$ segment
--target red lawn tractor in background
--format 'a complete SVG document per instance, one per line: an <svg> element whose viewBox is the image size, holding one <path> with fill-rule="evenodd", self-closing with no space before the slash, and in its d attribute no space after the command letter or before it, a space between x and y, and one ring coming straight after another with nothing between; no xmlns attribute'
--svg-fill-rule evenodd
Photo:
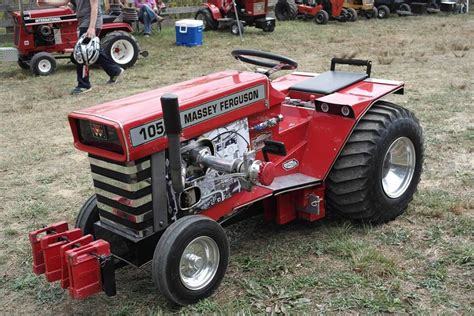
<svg viewBox="0 0 474 316"><path fill-rule="evenodd" d="M241 35L244 31L244 26L252 26L261 29L265 32L273 32L275 28L275 19L271 17L267 17L268 7L268 0L208 0L196 14L195 19L203 21L203 28L205 31L210 30L216 30L220 28L230 28L231 33L234 35Z"/></svg>
<svg viewBox="0 0 474 316"><path fill-rule="evenodd" d="M373 223L385 223L402 214L410 202L419 182L423 159L423 140L421 127L413 114L407 109L381 99L393 93L404 94L403 82L371 78L371 62L363 60L332 59L330 70L319 74L296 71L273 80L271 75L280 70L294 70L298 65L293 59L269 53L250 50L234 50L233 58L259 67L256 72L228 70L72 112L69 120L76 148L88 153L95 194L88 199L80 211L73 230L64 221L30 233L34 273L45 275L49 282L58 281L74 298L83 299L98 292L115 295L115 270L124 265L140 267L152 261L153 280L164 297L179 305L191 304L212 294L223 280L229 258L229 244L223 227L258 211L263 212L266 221L283 225L296 220L315 221L324 218L327 210L351 219ZM366 72L336 71L338 64L366 67Z"/></svg>
<svg viewBox="0 0 474 316"><path fill-rule="evenodd" d="M30 69L36 75L46 76L54 72L57 66L56 59L65 58L75 62L72 57L72 52L77 40L77 20L75 12L70 7L61 7L23 11L21 1L19 1L19 10L11 13L14 23L14 48L0 48L0 61L17 61L19 66L24 69ZM112 16L103 16L104 23L100 35L102 49L116 62L124 68L133 66L137 60L139 54L146 56L147 52L141 52L137 40L131 35L132 29L129 24L121 22L113 22L118 17Z"/></svg>
<svg viewBox="0 0 474 316"><path fill-rule="evenodd" d="M357 19L357 14L354 9L349 10L343 7L345 0L278 0L275 6L275 15L277 19L281 21L290 20L298 18L303 19L313 19L316 24L325 24L330 20L337 20L341 22L351 21L352 22Z"/></svg>

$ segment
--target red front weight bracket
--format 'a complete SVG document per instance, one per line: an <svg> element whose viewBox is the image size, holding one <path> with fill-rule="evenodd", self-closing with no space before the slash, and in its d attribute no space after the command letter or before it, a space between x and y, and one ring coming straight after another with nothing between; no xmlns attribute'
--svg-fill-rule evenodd
<svg viewBox="0 0 474 316"><path fill-rule="evenodd" d="M41 248L43 252L44 257L45 271L46 278L49 282L53 282L61 279L61 263L62 259L60 255L60 247L82 237L82 233L81 229L77 228L76 229L70 230L52 235L48 235L41 238L40 241Z"/></svg>
<svg viewBox="0 0 474 316"><path fill-rule="evenodd" d="M67 263L66 254L65 256L66 251L86 245L92 242L93 242L93 236L89 234L64 245L60 246L61 269L61 287L64 289L68 288L70 283L69 280L69 275Z"/></svg>
<svg viewBox="0 0 474 316"><path fill-rule="evenodd" d="M114 287L104 286L104 290L108 296L115 295L115 285L113 261L111 255L109 243L103 240L97 240L81 247L65 251L68 268L69 280L69 292L72 298L79 299L84 299L103 290L103 282Z"/></svg>
<svg viewBox="0 0 474 316"><path fill-rule="evenodd" d="M29 238L32 249L33 261L33 272L38 275L44 273L45 271L44 257L43 252L41 248L40 241L41 236L55 234L63 232L68 230L68 225L65 221L52 224L46 227L29 233Z"/></svg>

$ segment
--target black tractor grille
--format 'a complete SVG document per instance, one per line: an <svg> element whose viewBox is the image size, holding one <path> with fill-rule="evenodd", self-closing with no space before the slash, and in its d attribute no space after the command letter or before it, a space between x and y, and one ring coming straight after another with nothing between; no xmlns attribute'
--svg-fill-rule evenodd
<svg viewBox="0 0 474 316"><path fill-rule="evenodd" d="M148 158L126 163L119 163L108 160L93 155L89 155L93 181L97 198L97 204L99 211L101 225L111 228L125 234L138 238L144 237L150 235L153 231L152 193L151 186L151 170L150 159Z"/></svg>

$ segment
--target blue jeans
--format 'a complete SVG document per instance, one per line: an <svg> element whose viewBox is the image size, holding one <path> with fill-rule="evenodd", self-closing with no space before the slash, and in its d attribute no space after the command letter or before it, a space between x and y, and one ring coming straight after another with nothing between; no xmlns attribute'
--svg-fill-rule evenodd
<svg viewBox="0 0 474 316"><path fill-rule="evenodd" d="M150 34L152 29L152 23L156 22L157 20L155 13L148 5L144 5L140 8L139 13L139 19L144 25L144 33L146 34Z"/></svg>
<svg viewBox="0 0 474 316"><path fill-rule="evenodd" d="M105 54L105 53L101 48L99 57L97 62L107 74L109 76L115 76L121 73L121 67L117 64ZM89 66L81 65L78 64L76 68L77 70L77 75L78 87L85 88L90 88L91 84L89 80ZM79 30L79 37L83 35L83 34L87 32L87 28L82 28L82 26ZM96 32L97 36L100 32L100 29L97 29Z"/></svg>

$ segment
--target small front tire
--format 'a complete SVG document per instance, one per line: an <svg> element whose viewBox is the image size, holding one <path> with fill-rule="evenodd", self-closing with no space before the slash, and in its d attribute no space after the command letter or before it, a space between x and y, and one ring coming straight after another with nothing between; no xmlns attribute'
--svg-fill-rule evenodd
<svg viewBox="0 0 474 316"><path fill-rule="evenodd" d="M30 68L33 74L39 76L47 76L55 72L57 65L55 58L49 53L45 52L39 52L32 57L30 63Z"/></svg>
<svg viewBox="0 0 474 316"><path fill-rule="evenodd" d="M99 211L97 207L97 198L95 194L87 200L81 208L78 215L76 219L75 227L80 228L84 235L91 234L93 235L93 228L95 222L99 221Z"/></svg>
<svg viewBox="0 0 474 316"><path fill-rule="evenodd" d="M17 62L20 68L24 69L25 70L26 70L30 69L30 64L28 60L19 58Z"/></svg>
<svg viewBox="0 0 474 316"><path fill-rule="evenodd" d="M243 23L239 21L240 22L234 21L230 26L230 30L231 34L238 36L244 33L244 27ZM240 28L240 33L239 31Z"/></svg>
<svg viewBox="0 0 474 316"><path fill-rule="evenodd" d="M314 19L315 23L322 25L326 24L329 20L329 14L324 10L320 10L316 15Z"/></svg>
<svg viewBox="0 0 474 316"><path fill-rule="evenodd" d="M224 229L215 221L207 217L199 215L190 215L179 219L171 225L167 229L161 237L156 247L153 258L152 265L153 280L163 296L173 303L182 306L192 304L213 294L220 284L225 274L227 268L229 255L229 245Z"/></svg>
<svg viewBox="0 0 474 316"><path fill-rule="evenodd" d="M349 13L350 18L347 20L350 22L355 22L357 20L358 16L357 11L354 9L352 8L348 8L346 9Z"/></svg>
<svg viewBox="0 0 474 316"><path fill-rule="evenodd" d="M378 13L377 17L381 19L385 19L389 17L390 13L390 10L388 6L382 5L377 8L378 12Z"/></svg>

